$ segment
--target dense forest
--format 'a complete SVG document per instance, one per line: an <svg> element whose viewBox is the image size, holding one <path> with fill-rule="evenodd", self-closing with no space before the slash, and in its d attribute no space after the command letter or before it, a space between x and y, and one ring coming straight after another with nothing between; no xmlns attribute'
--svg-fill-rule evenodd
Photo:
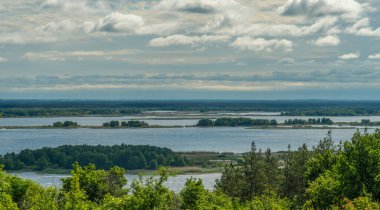
<svg viewBox="0 0 380 210"><path fill-rule="evenodd" d="M143 127L148 127L149 125L149 124L143 121L132 120L130 121L122 121L121 123L118 121L114 120L112 121L103 123L103 126L106 127L130 127L134 128Z"/></svg>
<svg viewBox="0 0 380 210"><path fill-rule="evenodd" d="M285 120L284 124L289 125L323 125L332 125L334 122L329 118L323 118L311 119L311 118L307 120L301 119L291 119Z"/></svg>
<svg viewBox="0 0 380 210"><path fill-rule="evenodd" d="M199 120L196 126L201 127L205 127L222 126L226 127L247 126L273 126L278 125L278 122L274 119L271 120L267 119L261 119L241 118L219 118L215 120L207 119L203 119ZM313 119L311 118L307 120L301 119L296 119L298 118L294 119L291 119L285 120L284 124L287 125L331 125L334 123L331 119L327 118L319 118Z"/></svg>
<svg viewBox="0 0 380 210"><path fill-rule="evenodd" d="M136 115L141 113L139 110L123 108L40 108L0 108L0 117L39 117L43 116L44 117L67 116L113 116L132 115Z"/></svg>
<svg viewBox="0 0 380 210"><path fill-rule="evenodd" d="M143 111L155 111L159 110L182 111L196 111L200 112L221 111L244 111L278 112L282 115L291 116L347 116L370 115L380 115L380 101L336 101L314 100L302 100L288 101L284 100L270 101L261 100L253 101L245 100L235 101L209 101L205 100L149 101L137 101L115 100L108 101L106 100L0 100L0 116L7 117L19 117L52 116L78 116L101 115L117 116L139 114Z"/></svg>
<svg viewBox="0 0 380 210"><path fill-rule="evenodd" d="M227 127L246 126L268 125L277 125L277 121L275 120L261 119L241 118L219 118L215 120L205 119L203 119L199 120L196 126L201 127L223 126Z"/></svg>
<svg viewBox="0 0 380 210"><path fill-rule="evenodd" d="M65 127L63 128L77 127L79 126L77 122L70 121L66 121L62 122L60 121L56 121L58 122L53 123L53 127Z"/></svg>
<svg viewBox="0 0 380 210"><path fill-rule="evenodd" d="M186 159L167 148L162 148L153 146L141 145L123 145L106 146L74 145L76 146L66 145L55 148L45 148L34 150L26 149L17 154L13 153L9 153L2 156L0 154L0 164L2 164L6 170L17 170L24 169L43 170L48 168L57 169L71 169L72 163L77 162L81 165L87 165L90 163L94 163L99 169L108 169L115 165L125 169L156 169L161 166L182 166L186 165Z"/></svg>
<svg viewBox="0 0 380 210"><path fill-rule="evenodd" d="M204 188L201 179L189 178L180 193L171 192L164 184L169 175L166 169L160 169L158 177L134 180L132 184L125 188L127 181L124 176L125 170L115 166L108 171L98 170L91 164L83 168L77 164L73 165L72 176L63 180L61 188L45 188L31 181L24 180L8 174L0 170L0 209L44 209L48 210L63 209L127 209L146 210L161 209L165 210L186 209L203 209L207 210L222 209L240 210L305 209L311 210L316 209L380 209L380 129L374 133L354 134L352 140L335 145L331 138L331 133L316 146L310 150L304 145L294 151L290 148L281 156L273 155L269 149L263 152L252 143L250 152L244 154L242 160L235 164L226 165L220 179L216 181L215 189L211 191Z"/></svg>

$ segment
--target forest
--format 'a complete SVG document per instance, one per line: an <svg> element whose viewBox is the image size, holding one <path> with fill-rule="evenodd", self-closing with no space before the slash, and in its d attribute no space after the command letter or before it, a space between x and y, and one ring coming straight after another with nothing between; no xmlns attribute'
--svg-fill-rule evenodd
<svg viewBox="0 0 380 210"><path fill-rule="evenodd" d="M115 120L112 121L103 123L103 126L106 127L130 127L135 128L144 127L148 127L149 125L149 124L143 121L132 120L128 121L124 121L120 122Z"/></svg>
<svg viewBox="0 0 380 210"><path fill-rule="evenodd" d="M196 126L201 127L205 127L222 126L226 127L247 126L275 126L279 124L275 119L270 120L268 119L258 119L244 118L240 117L242 118L219 118L215 120L207 119L200 119L197 124ZM296 119L298 118L294 119L291 119L285 120L284 125L331 125L335 123L330 119L328 118L317 118L315 119L311 118L307 120L301 119ZM360 124L367 125L371 125L371 123L363 124L363 120Z"/></svg>
<svg viewBox="0 0 380 210"><path fill-rule="evenodd" d="M284 124L289 125L306 125L304 124L311 125L331 125L335 123L329 118L319 118L315 119L309 118L308 120L300 119L291 119L285 120Z"/></svg>
<svg viewBox="0 0 380 210"><path fill-rule="evenodd" d="M263 152L252 143L250 152L245 153L240 161L226 165L220 178L216 182L214 190L207 190L203 187L202 180L192 178L188 179L183 189L178 193L169 190L164 184L170 175L165 168L159 168L157 176L137 179L127 186L127 181L124 176L125 168L113 167L108 170L96 169L94 164L82 167L77 163L73 164L72 176L62 180L62 187L58 188L50 187L46 188L31 181L21 179L0 170L0 209L91 209L133 209L140 210L161 209L165 210L184 209L222 209L241 210L255 209L259 210L286 209L380 209L380 129L372 133L355 133L350 141L334 144L331 137L331 132L313 148L309 150L305 144L294 150L289 147L287 152L279 156L274 154L268 149Z"/></svg>
<svg viewBox="0 0 380 210"><path fill-rule="evenodd" d="M9 153L2 156L0 154L0 164L4 165L4 170L15 170L28 169L41 171L48 168L53 169L71 169L72 163L77 162L82 166L92 163L101 169L109 169L114 166L118 166L122 168L131 170L138 169L156 169L161 166L186 166L186 159L167 148L162 148L153 146L141 145L123 145L105 146L77 145L73 146L69 145L60 146L55 148L45 148L34 150L26 149L17 154L13 153Z"/></svg>
<svg viewBox="0 0 380 210"><path fill-rule="evenodd" d="M277 121L275 120L261 119L241 118L219 118L215 120L205 119L203 119L199 120L196 126L201 127L223 126L226 127L247 126L266 125L277 125Z"/></svg>
<svg viewBox="0 0 380 210"><path fill-rule="evenodd" d="M249 111L270 112L278 112L282 115L287 116L359 116L380 115L380 101L344 101L322 100L296 100L292 101L284 100L191 100L147 100L143 101L121 100L20 100L0 100L0 116L7 117L11 117L72 116L112 116L135 115L145 111L169 110L170 111L193 111L205 113L213 111L226 111L245 112Z"/></svg>

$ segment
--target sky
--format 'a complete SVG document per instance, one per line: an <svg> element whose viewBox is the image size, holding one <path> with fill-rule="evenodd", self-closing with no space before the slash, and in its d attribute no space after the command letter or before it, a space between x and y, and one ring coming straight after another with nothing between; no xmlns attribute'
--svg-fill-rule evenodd
<svg viewBox="0 0 380 210"><path fill-rule="evenodd" d="M380 100L380 0L374 0L140 0L0 0L0 99L212 99L339 99Z"/></svg>

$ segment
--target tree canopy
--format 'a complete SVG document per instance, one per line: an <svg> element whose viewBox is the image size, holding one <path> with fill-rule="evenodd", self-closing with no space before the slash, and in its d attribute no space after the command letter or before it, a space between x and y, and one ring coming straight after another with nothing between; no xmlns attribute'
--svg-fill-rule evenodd
<svg viewBox="0 0 380 210"><path fill-rule="evenodd" d="M180 155L167 148L163 148L145 145L123 145L105 146L99 145L95 146L89 145L77 145L73 146L69 145L60 146L55 148L45 148L34 150L26 149L17 154L13 153L9 153L2 156L0 154L0 164L4 165L6 170L32 169L37 170L42 170L49 168L70 169L73 162L77 162L83 166L91 163L96 164L99 169L109 169L113 166L118 166L125 169L156 169L160 166L186 166L186 159Z"/></svg>

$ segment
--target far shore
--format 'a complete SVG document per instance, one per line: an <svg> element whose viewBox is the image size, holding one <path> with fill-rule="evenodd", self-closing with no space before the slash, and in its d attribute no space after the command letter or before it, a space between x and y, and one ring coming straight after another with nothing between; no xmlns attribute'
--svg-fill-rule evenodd
<svg viewBox="0 0 380 210"><path fill-rule="evenodd" d="M338 123L340 124L326 125L318 125L320 126L304 124L306 125L289 125L283 124L273 125L243 126L204 126L188 125L184 126L180 125L165 126L161 125L154 125L139 127L135 127L119 126L115 127L105 126L79 126L59 127L55 127L50 125L34 126L0 126L0 129L150 129L155 128L153 129L166 128L200 128L204 129L213 128L225 128L236 127L250 129L356 129L364 127L368 129L376 129L380 127L380 126L353 125L350 125L350 123Z"/></svg>

